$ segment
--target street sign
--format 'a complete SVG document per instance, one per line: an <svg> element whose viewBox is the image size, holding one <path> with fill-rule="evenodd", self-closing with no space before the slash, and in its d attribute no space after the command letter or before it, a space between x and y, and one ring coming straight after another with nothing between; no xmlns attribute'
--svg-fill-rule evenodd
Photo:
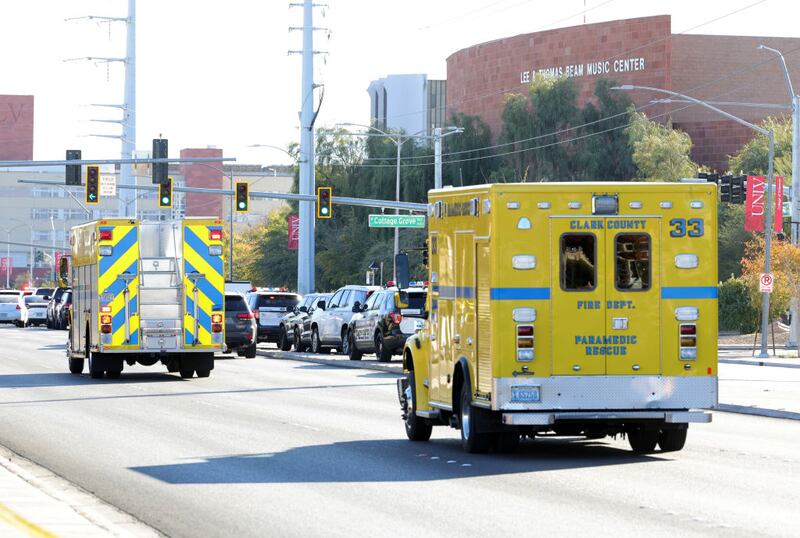
<svg viewBox="0 0 800 538"><path fill-rule="evenodd" d="M759 281L759 291L762 293L772 293L773 289L774 282L774 278L772 273L761 273Z"/></svg>
<svg viewBox="0 0 800 538"><path fill-rule="evenodd" d="M405 215L383 214L369 214L369 227L382 228L392 227L405 228L425 228L425 215Z"/></svg>
<svg viewBox="0 0 800 538"><path fill-rule="evenodd" d="M100 175L100 196L103 197L109 196L110 197L116 196L116 177L112 175Z"/></svg>

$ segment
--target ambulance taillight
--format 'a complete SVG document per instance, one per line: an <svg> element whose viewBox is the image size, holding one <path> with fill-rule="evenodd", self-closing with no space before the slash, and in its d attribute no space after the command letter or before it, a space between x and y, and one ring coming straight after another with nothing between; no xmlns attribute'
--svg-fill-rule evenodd
<svg viewBox="0 0 800 538"><path fill-rule="evenodd" d="M100 230L99 235L99 240L102 241L111 241L113 238L113 231L111 230Z"/></svg>
<svg viewBox="0 0 800 538"><path fill-rule="evenodd" d="M112 316L107 314L100 315L100 332L103 334L112 334Z"/></svg>
<svg viewBox="0 0 800 538"><path fill-rule="evenodd" d="M516 336L517 361L532 361L534 358L534 325L517 325Z"/></svg>
<svg viewBox="0 0 800 538"><path fill-rule="evenodd" d="M680 335L680 360L695 360L697 357L697 331L696 324L681 324L679 329Z"/></svg>
<svg viewBox="0 0 800 538"><path fill-rule="evenodd" d="M212 327L212 333L222 333L222 324L223 318L222 314L215 313L211 315Z"/></svg>

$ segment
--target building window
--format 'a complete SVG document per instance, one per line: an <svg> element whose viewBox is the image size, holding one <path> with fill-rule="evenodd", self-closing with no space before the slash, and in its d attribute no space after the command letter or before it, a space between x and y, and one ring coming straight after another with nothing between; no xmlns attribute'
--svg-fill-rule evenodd
<svg viewBox="0 0 800 538"><path fill-rule="evenodd" d="M59 210L55 208L31 208L31 218L34 220L49 220L51 217L55 219L59 219Z"/></svg>
<svg viewBox="0 0 800 538"><path fill-rule="evenodd" d="M61 189L53 187L34 187L32 190L32 194L34 198L55 198L62 197Z"/></svg>

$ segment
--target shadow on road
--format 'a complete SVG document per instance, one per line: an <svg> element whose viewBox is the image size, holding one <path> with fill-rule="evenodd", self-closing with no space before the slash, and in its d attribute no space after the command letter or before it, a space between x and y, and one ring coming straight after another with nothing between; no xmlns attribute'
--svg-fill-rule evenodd
<svg viewBox="0 0 800 538"><path fill-rule="evenodd" d="M522 473L664 461L656 456L643 456L598 442L567 440L539 440L521 443L518 453L511 455L470 455L462 451L458 440L442 440L424 444L412 443L404 439L354 441L292 448L283 452L216 457L197 462L135 467L132 470L169 484L268 483L328 483L429 481Z"/></svg>
<svg viewBox="0 0 800 538"><path fill-rule="evenodd" d="M93 379L86 374L80 375L65 373L42 373L20 374L8 374L0 375L0 389L7 388L24 388L106 384L123 384L156 382L175 381L180 382L189 381L164 372L156 373L123 373L119 379Z"/></svg>
<svg viewBox="0 0 800 538"><path fill-rule="evenodd" d="M53 344L41 346L36 349L41 350L58 350L65 351L66 347L66 343L61 343L59 344Z"/></svg>

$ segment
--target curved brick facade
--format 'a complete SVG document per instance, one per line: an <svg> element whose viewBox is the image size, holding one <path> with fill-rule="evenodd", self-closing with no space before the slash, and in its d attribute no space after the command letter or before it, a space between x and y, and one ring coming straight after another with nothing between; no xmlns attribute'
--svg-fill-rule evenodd
<svg viewBox="0 0 800 538"><path fill-rule="evenodd" d="M0 95L0 160L32 160L33 155L34 96L14 95Z"/></svg>
<svg viewBox="0 0 800 538"><path fill-rule="evenodd" d="M571 77L576 83L579 107L592 98L595 82L600 78L612 79L619 83L661 88L688 94L703 100L788 104L789 96L782 69L772 54L755 49L759 43L787 52L800 48L800 39L672 34L670 16L665 15L585 25L509 37L473 46L456 52L447 59L447 113L461 112L482 117L489 125L495 138L500 132L504 94L512 92L523 93L534 72ZM661 121L671 118L675 126L689 133L694 143L692 154L693 160L721 171L727 169L727 159L752 137L752 131L702 108L675 104L651 106L644 111L650 116ZM767 116L784 113L778 109L771 110L725 106L725 110L755 123ZM628 93L637 105L643 105L660 95L636 91ZM791 61L787 59L795 87L800 81L800 60Z"/></svg>

